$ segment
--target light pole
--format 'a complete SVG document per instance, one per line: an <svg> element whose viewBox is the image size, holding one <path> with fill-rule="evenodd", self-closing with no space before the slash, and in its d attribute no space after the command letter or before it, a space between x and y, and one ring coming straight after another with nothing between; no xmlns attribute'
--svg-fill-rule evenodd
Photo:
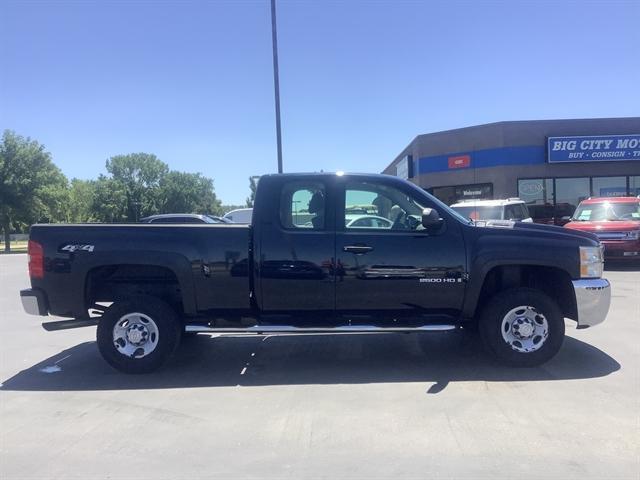
<svg viewBox="0 0 640 480"><path fill-rule="evenodd" d="M278 169L278 173L283 173L282 156L281 125L280 116L280 104L279 81L278 55L277 46L276 8L275 0L271 0L271 13L272 35L273 62L274 78L275 103L276 123L277 147Z"/></svg>

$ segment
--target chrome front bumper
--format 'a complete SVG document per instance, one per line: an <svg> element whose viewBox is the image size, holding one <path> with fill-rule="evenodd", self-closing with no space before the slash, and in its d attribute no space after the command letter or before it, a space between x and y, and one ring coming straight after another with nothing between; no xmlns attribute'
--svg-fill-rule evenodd
<svg viewBox="0 0 640 480"><path fill-rule="evenodd" d="M576 299L578 328L586 328L604 322L610 306L611 294L610 282L603 278L597 279L584 279L572 281Z"/></svg>

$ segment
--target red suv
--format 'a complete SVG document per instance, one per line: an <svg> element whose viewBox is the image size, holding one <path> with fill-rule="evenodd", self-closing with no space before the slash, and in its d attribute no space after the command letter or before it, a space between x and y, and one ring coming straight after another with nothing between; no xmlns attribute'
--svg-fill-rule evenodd
<svg viewBox="0 0 640 480"><path fill-rule="evenodd" d="M565 227L594 233L600 240L604 247L605 258L614 259L640 259L640 197L607 197L605 198L590 198L581 202L572 217L570 222Z"/></svg>

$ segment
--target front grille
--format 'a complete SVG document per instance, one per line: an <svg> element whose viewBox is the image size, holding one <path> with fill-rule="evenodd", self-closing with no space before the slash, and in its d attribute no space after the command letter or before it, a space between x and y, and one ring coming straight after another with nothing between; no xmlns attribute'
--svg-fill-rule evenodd
<svg viewBox="0 0 640 480"><path fill-rule="evenodd" d="M597 236L599 240L623 240L628 239L627 234L628 236L628 232L597 232L596 235Z"/></svg>

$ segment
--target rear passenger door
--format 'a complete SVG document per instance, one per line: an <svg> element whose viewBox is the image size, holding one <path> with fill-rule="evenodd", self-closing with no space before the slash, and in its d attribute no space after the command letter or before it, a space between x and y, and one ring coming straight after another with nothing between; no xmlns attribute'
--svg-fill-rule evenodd
<svg viewBox="0 0 640 480"><path fill-rule="evenodd" d="M335 303L335 290L333 265L335 244L334 211L328 186L322 177L306 180L288 181L281 184L278 195L273 198L278 204L273 206L275 210L269 209L272 215L260 229L260 254L258 276L260 284L263 318L260 323L269 323L268 316L282 314L288 317L285 323L303 325L332 324L334 315ZM270 323L278 323L276 318Z"/></svg>

